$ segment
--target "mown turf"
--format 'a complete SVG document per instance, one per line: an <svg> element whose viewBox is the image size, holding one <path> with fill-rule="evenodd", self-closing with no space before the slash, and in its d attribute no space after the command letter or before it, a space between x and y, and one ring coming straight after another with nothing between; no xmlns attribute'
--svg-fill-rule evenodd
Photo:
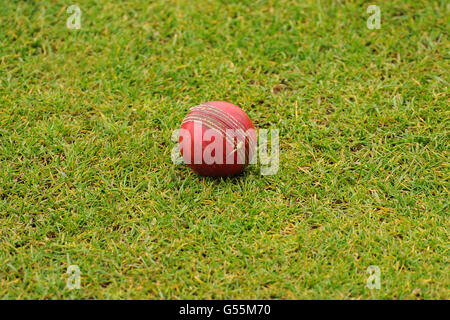
<svg viewBox="0 0 450 320"><path fill-rule="evenodd" d="M88 298L179 299L183 298L368 299L449 299L448 220L449 137L448 88L449 55L448 26L449 7L446 1L377 1L381 9L381 30L369 30L366 26L368 1L218 1L76 1L82 11L81 30L66 29L68 1L2 1L0 13L0 297L7 299L50 298ZM249 168L242 177L220 180L197 177L185 167L171 164L172 135L191 106L210 100L227 100L243 107L259 128L280 129L280 171L272 176L261 176L258 165ZM80 290L66 289L68 264L78 265L82 273ZM365 287L370 264L381 269L381 290L371 290Z"/></svg>

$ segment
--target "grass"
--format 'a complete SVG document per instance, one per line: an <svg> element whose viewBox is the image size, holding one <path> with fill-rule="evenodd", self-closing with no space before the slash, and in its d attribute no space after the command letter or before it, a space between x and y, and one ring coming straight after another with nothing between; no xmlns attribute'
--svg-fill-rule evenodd
<svg viewBox="0 0 450 320"><path fill-rule="evenodd" d="M80 31L66 28L68 1L5 1L0 9L0 297L4 299L86 299L91 298L188 299L449 299L448 138L449 5L444 1L381 1L381 30L366 28L367 8L374 1L215 1L151 1L77 1L82 13ZM187 168L171 164L172 131L178 127L190 107L209 100L226 100L243 107L258 127L280 129L280 171L272 176L261 176L258 166L249 167L242 176L220 180L198 177ZM81 271L81 290L66 289L68 265L77 264ZM365 287L370 264L381 269L381 288L373 291Z"/></svg>

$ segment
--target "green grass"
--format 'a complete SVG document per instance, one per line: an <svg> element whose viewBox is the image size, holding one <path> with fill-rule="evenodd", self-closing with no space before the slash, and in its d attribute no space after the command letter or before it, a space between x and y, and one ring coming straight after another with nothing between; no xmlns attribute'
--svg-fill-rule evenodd
<svg viewBox="0 0 450 320"><path fill-rule="evenodd" d="M368 1L220 1L76 1L82 11L82 30L66 29L68 1L5 1L0 5L0 297L6 299L55 298L210 299L241 298L276 299L449 299L449 161L448 73L450 69L448 31L449 5L444 1L377 1L381 9L381 30L369 30L366 26ZM190 107L209 100L224 100L240 105L260 128L280 129L280 171L272 176L261 176L258 166L249 167L242 176L220 180L198 177L183 166L171 164L172 131L178 127ZM381 290L365 289L368 266L377 264L381 270ZM81 270L81 290L66 289L68 264L77 264Z"/></svg>

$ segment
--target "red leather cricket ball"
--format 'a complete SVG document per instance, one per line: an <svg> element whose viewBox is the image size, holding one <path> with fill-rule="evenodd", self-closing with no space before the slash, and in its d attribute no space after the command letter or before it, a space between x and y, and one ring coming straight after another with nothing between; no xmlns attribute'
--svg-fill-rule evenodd
<svg viewBox="0 0 450 320"><path fill-rule="evenodd" d="M254 125L248 116L242 109L235 105L227 102L219 101L211 101L199 105L192 108L183 121L180 128L179 145L184 162L196 173L203 176L218 177L232 176L240 173L251 160L256 149L256 133Z"/></svg>

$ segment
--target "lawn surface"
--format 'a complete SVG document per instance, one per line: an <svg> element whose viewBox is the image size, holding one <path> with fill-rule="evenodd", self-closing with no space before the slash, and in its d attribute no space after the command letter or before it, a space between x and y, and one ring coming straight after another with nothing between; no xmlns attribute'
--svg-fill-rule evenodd
<svg viewBox="0 0 450 320"><path fill-rule="evenodd" d="M449 299L449 149L448 74L450 69L448 31L450 9L446 1L256 1L76 1L82 12L80 31L66 28L68 1L9 1L0 4L0 297L6 299L52 298L213 299L233 298L282 299L418 299ZM276 175L261 176L259 166L251 166L238 178L215 180L196 176L184 166L171 163L172 134L191 107L209 100L225 100L242 106L258 128L280 129L280 169ZM68 265L80 266L81 290L69 290L66 286ZM381 28L370 30L366 25L369 4L381 6ZM373 291L365 287L370 264L381 268L381 288Z"/></svg>

